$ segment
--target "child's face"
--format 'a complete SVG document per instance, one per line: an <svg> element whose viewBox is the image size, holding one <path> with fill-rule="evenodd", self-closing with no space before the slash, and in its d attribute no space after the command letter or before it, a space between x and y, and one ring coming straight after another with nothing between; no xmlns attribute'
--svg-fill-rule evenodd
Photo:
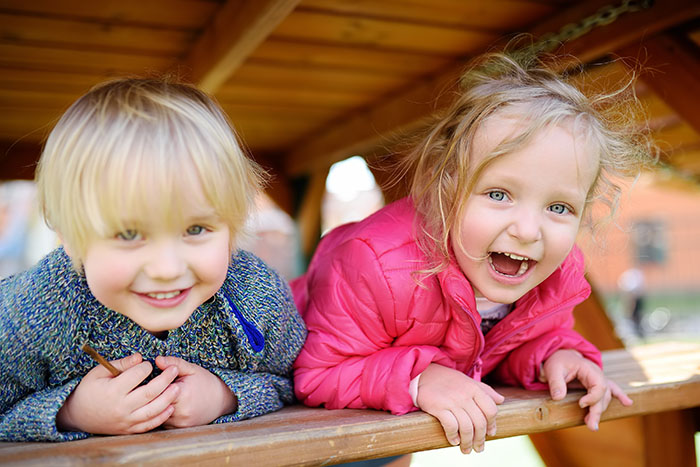
<svg viewBox="0 0 700 467"><path fill-rule="evenodd" d="M126 316L148 331L154 333L175 329L183 324L196 308L212 296L222 285L226 276L230 255L230 239L228 226L218 217L203 195L201 187L191 190L190 202L177 208L182 210L181 221L165 223L159 213L160 203L156 203L148 219L143 219L135 226L110 238L99 238L90 242L83 259L83 264L90 291L103 305Z"/></svg>
<svg viewBox="0 0 700 467"><path fill-rule="evenodd" d="M497 158L483 171L465 205L461 222L461 242L465 252L460 249L453 237L452 243L458 264L478 295L499 303L513 303L552 274L567 256L575 242L587 196L597 174L598 162L581 138L575 138L569 125L547 127L534 136L524 148ZM506 137L516 134L518 127L515 120L494 115L476 134L473 151L475 165Z"/></svg>

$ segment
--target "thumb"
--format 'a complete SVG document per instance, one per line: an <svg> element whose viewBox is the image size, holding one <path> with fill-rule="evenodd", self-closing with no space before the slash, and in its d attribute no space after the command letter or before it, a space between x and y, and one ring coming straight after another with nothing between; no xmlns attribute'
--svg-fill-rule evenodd
<svg viewBox="0 0 700 467"><path fill-rule="evenodd" d="M481 389L497 404L500 404L504 402L505 398L504 396L499 393L489 385L480 382Z"/></svg>
<svg viewBox="0 0 700 467"><path fill-rule="evenodd" d="M178 370L178 376L185 376L194 374L196 366L189 362L185 360L178 357L170 356L158 356L155 361L157 367L163 370L171 366L175 366Z"/></svg>
<svg viewBox="0 0 700 467"><path fill-rule="evenodd" d="M548 379L550 394L553 400L559 400L563 399L566 395L567 391L567 387L566 382L564 375L560 372L554 372L553 374L547 375Z"/></svg>

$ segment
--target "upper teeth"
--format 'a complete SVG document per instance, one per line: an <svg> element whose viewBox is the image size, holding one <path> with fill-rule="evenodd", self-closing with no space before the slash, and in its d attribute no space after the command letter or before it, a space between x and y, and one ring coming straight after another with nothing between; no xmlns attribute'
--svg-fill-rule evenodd
<svg viewBox="0 0 700 467"><path fill-rule="evenodd" d="M528 258L511 253L502 253L502 254L511 258L512 259L522 261L527 260Z"/></svg>
<svg viewBox="0 0 700 467"><path fill-rule="evenodd" d="M154 293L147 293L148 296L157 299L165 299L172 298L180 294L180 291L172 291L174 292Z"/></svg>

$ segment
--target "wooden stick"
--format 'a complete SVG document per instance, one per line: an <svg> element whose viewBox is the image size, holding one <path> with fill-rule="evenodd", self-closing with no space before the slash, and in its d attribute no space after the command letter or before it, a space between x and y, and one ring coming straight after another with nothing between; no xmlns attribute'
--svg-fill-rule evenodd
<svg viewBox="0 0 700 467"><path fill-rule="evenodd" d="M96 361L111 372L115 376L119 376L122 372L110 363L88 344L86 343L82 346L82 350L92 357Z"/></svg>

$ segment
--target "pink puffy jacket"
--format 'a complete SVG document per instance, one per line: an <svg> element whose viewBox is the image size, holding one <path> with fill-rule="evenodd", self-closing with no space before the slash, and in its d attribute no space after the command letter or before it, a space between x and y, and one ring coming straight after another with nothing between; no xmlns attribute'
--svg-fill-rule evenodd
<svg viewBox="0 0 700 467"><path fill-rule="evenodd" d="M476 379L491 373L501 382L531 389L547 389L537 380L540 363L558 349L573 348L601 366L600 352L573 330L572 309L589 295L590 287L584 278L583 257L575 247L561 266L546 280L519 300L513 310L484 337L480 330L480 316L476 309L473 290L456 263L451 263L447 269L418 283L415 272L425 268L427 263L415 240L415 210L409 199L405 198L387 206L361 222L344 225L332 231L322 239L306 274L291 283L295 300L308 328L307 340L295 364L295 393L305 405L333 408L377 408L400 414L416 410L409 393L409 382L432 362L456 369Z"/></svg>

